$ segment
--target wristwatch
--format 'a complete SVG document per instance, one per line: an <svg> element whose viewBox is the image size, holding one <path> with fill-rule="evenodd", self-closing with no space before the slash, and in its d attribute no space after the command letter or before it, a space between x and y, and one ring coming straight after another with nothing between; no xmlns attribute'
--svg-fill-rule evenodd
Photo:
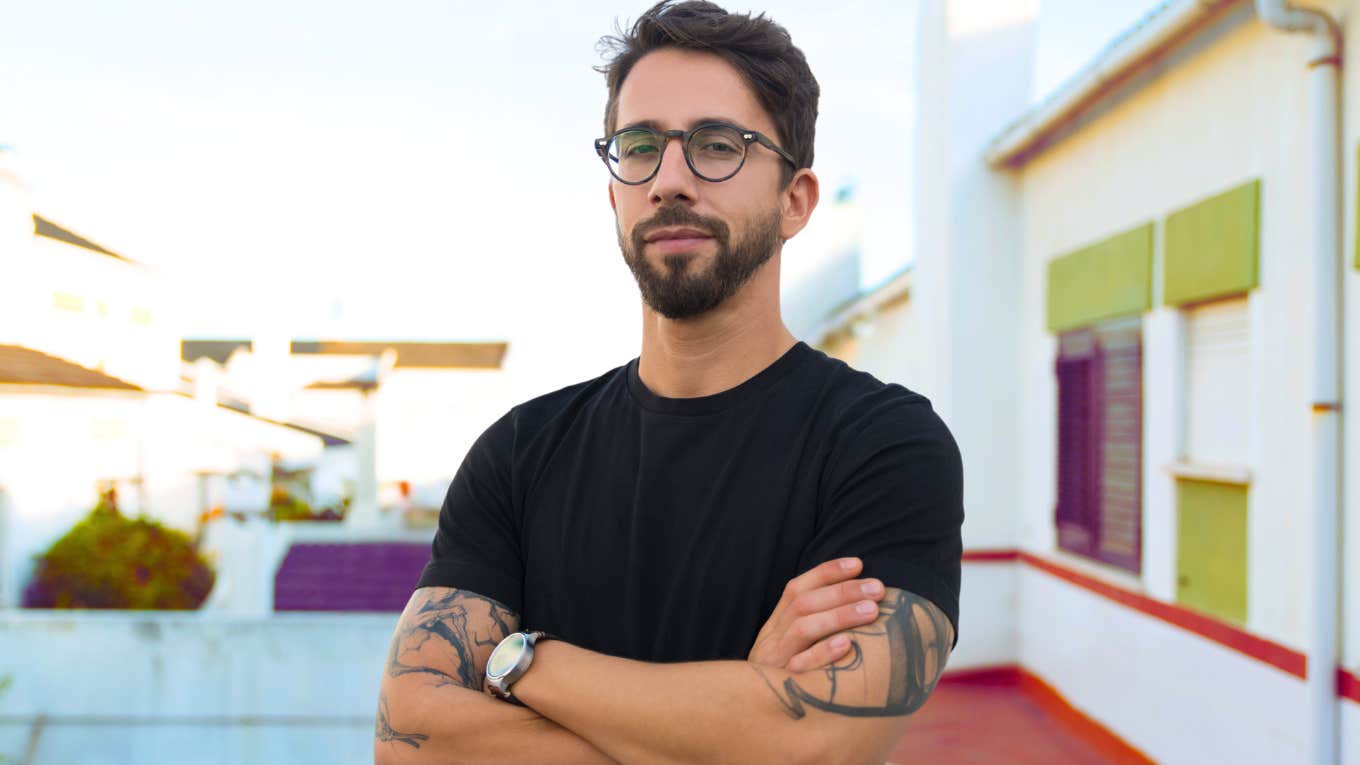
<svg viewBox="0 0 1360 765"><path fill-rule="evenodd" d="M519 705L524 706L511 692L511 685L524 675L533 660L534 648L537 641L555 637L541 630L531 632L516 632L509 635L498 644L489 657L485 672L485 691L494 697Z"/></svg>

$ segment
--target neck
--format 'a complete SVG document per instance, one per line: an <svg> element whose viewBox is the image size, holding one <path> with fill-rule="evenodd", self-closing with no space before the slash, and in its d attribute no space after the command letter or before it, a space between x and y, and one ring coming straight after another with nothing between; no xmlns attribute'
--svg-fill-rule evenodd
<svg viewBox="0 0 1360 765"><path fill-rule="evenodd" d="M782 323L779 300L779 257L776 253L740 290L719 306L699 316L678 320L667 319L643 305L642 351L639 362L639 376L648 389L660 397L687 398L711 395L736 387L766 368L790 349L797 341Z"/></svg>

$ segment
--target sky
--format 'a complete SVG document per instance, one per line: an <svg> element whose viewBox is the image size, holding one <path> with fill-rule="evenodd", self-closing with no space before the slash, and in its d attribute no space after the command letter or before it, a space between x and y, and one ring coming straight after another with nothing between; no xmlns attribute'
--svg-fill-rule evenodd
<svg viewBox="0 0 1360 765"><path fill-rule="evenodd" d="M460 0L320 1L49 0L6 3L0 13L0 145L10 146L38 212L185 285L180 324L190 336L240 336L283 324L291 335L522 340L544 348L591 347L614 359L635 355L638 336L637 291L619 257L604 169L589 145L600 134L605 93L596 40L646 7L616 0L498 4ZM822 87L816 163L826 205L840 188L852 187L861 226L862 283L873 285L910 260L915 65L913 47L916 3L879 0L770 0L759 8L787 27L805 53ZM1046 0L1037 33L1036 98L1060 82L1154 3L1147 0ZM818 227L823 215L785 249L785 273L797 276L835 237Z"/></svg>
<svg viewBox="0 0 1360 765"><path fill-rule="evenodd" d="M1042 0L1041 11L1036 31L1036 67L1033 100L1040 100L1058 88L1102 51L1115 37L1134 25L1145 15L1165 4L1165 0L1056 0Z"/></svg>

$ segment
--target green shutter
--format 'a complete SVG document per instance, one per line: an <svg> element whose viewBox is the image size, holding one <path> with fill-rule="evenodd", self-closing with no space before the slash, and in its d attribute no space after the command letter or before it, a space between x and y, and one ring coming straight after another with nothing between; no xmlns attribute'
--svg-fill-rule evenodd
<svg viewBox="0 0 1360 765"><path fill-rule="evenodd" d="M1143 225L1050 261L1048 265L1047 300L1047 326L1050 331L1057 332L1093 324L1101 320L1139 313L1151 307L1151 281L1153 242L1153 223Z"/></svg>
<svg viewBox="0 0 1360 765"><path fill-rule="evenodd" d="M1245 292L1258 285L1259 224L1260 212L1260 180L1255 180L1171 214L1166 221L1163 302L1169 305L1177 305Z"/></svg>
<svg viewBox="0 0 1360 765"><path fill-rule="evenodd" d="M1179 478L1177 482L1178 534L1177 565L1177 602L1237 624L1245 624L1247 616L1247 486Z"/></svg>

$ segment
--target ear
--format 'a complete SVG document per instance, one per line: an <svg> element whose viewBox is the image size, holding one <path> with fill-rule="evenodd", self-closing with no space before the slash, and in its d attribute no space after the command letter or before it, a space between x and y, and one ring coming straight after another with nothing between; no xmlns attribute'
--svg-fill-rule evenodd
<svg viewBox="0 0 1360 765"><path fill-rule="evenodd" d="M609 202L612 210L617 214L617 209L612 180L608 184L608 190Z"/></svg>
<svg viewBox="0 0 1360 765"><path fill-rule="evenodd" d="M788 185L781 193L781 212L780 237L784 240L790 240L805 227L819 201L819 182L815 174L807 167L798 170Z"/></svg>

